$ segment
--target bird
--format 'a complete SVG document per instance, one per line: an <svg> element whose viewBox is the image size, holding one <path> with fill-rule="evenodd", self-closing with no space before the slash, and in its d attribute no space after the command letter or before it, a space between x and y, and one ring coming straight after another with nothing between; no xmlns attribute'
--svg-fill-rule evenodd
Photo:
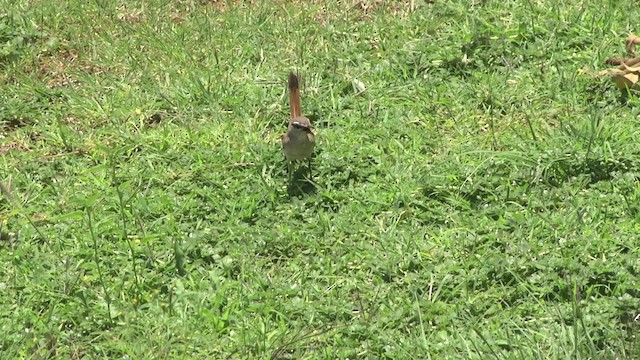
<svg viewBox="0 0 640 360"><path fill-rule="evenodd" d="M288 84L290 107L290 117L287 132L281 136L282 150L288 163L289 176L291 176L292 162L300 160L307 160L310 176L311 174L311 159L315 146L316 139L312 129L311 121L306 117L302 115L298 77L294 72L290 72L288 78Z"/></svg>

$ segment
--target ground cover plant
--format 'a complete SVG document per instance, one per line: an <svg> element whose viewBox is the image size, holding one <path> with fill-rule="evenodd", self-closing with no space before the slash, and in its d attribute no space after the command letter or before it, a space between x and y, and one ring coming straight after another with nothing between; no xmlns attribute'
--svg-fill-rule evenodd
<svg viewBox="0 0 640 360"><path fill-rule="evenodd" d="M640 158L638 100L632 96L623 103L614 84L591 75L604 68L605 59L624 52L624 40L640 17L640 8L632 2L570 1L122 1L0 0L0 262L0 358L21 358L380 359L639 359L640 296L638 235ZM287 121L286 75L296 69L302 78L303 112L314 121L318 141L311 180L299 177L289 184L279 142Z"/></svg>

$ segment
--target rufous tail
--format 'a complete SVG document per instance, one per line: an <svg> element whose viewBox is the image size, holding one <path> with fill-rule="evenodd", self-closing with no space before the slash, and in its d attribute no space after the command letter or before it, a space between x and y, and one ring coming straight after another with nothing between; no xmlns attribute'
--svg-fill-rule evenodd
<svg viewBox="0 0 640 360"><path fill-rule="evenodd" d="M291 119L302 116L300 97L299 86L298 78L294 72L290 72L288 79L288 85L290 101L290 107Z"/></svg>

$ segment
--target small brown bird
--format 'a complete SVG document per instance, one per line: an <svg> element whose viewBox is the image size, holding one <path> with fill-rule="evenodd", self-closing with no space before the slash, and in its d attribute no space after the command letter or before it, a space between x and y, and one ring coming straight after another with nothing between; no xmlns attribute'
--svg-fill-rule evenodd
<svg viewBox="0 0 640 360"><path fill-rule="evenodd" d="M315 136L313 132L310 120L306 117L302 115L298 78L292 71L288 78L288 85L290 101L290 118L287 132L281 136L283 152L288 162L289 173L291 176L291 165L293 161L300 160L308 160L309 171L311 174L311 158L315 145Z"/></svg>

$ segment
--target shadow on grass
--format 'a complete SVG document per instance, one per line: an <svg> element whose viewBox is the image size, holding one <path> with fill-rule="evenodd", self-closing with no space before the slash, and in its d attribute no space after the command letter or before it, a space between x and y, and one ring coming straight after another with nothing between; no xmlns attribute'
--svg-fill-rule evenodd
<svg viewBox="0 0 640 360"><path fill-rule="evenodd" d="M27 119L15 117L9 117L5 118L0 118L0 131L7 132L11 132L17 130L17 129L28 125L34 122L30 119Z"/></svg>
<svg viewBox="0 0 640 360"><path fill-rule="evenodd" d="M290 197L294 196L307 195L315 193L316 189L315 185L312 181L312 168L310 168L306 162L299 162L291 165L291 169L294 171L289 180L287 188L287 192Z"/></svg>

